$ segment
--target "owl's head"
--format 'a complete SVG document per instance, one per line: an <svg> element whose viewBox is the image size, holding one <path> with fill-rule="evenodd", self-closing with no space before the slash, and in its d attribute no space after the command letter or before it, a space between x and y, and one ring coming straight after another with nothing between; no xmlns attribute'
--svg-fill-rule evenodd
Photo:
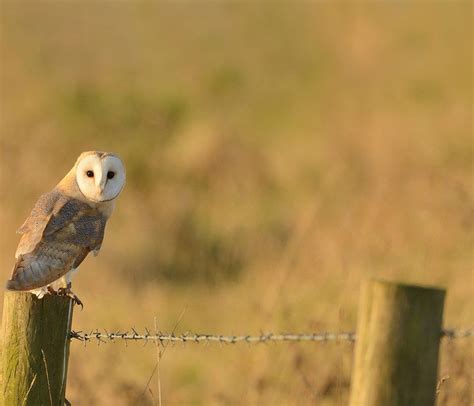
<svg viewBox="0 0 474 406"><path fill-rule="evenodd" d="M81 154L78 159L75 166L75 178L78 186L82 194L89 200L96 202L103 202L115 199L121 192L125 184L126 175L124 166L120 158L115 154L107 152L89 151Z"/></svg>

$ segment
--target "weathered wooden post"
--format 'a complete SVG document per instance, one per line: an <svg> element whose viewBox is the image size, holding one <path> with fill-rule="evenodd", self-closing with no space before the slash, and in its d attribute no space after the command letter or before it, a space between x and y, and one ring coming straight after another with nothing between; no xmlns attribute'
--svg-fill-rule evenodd
<svg viewBox="0 0 474 406"><path fill-rule="evenodd" d="M9 406L18 405L64 405L69 351L69 339L73 310L73 304L71 299L63 297L46 295L42 300L30 293L5 291L2 325L0 336L0 383L2 400L1 405Z"/></svg>
<svg viewBox="0 0 474 406"><path fill-rule="evenodd" d="M445 291L440 289L420 287L373 280L365 283L362 290L358 313L357 336L350 400L350 406L413 406L435 405L439 346L441 335Z"/></svg>

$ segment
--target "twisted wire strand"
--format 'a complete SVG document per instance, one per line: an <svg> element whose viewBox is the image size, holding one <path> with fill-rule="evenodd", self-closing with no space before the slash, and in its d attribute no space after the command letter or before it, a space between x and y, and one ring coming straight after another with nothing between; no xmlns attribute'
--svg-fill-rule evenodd
<svg viewBox="0 0 474 406"><path fill-rule="evenodd" d="M472 329L444 329L442 332L442 336L448 338L452 339L463 338L467 338L474 337L474 328L470 328Z"/></svg>
<svg viewBox="0 0 474 406"><path fill-rule="evenodd" d="M76 331L72 331L70 335L70 339L75 339L86 343L94 340L100 343L115 341L150 341L162 343L210 343L235 344L241 342L251 344L255 343L278 342L315 342L338 341L356 341L356 334L353 332L345 332L297 333L284 333L280 334L270 333L264 333L257 335L224 335L206 334L186 333L180 334L156 332L158 333L151 333L147 328L143 334L138 332L133 328L131 331L110 333L105 330L103 331L95 330L88 332ZM452 339L474 337L474 329L465 329L461 330L453 329L443 329L440 336Z"/></svg>
<svg viewBox="0 0 474 406"><path fill-rule="evenodd" d="M188 333L178 334L160 333L155 334L151 333L147 329L142 334L133 329L132 332L119 332L111 333L97 330L86 333L79 331L72 331L70 337L85 342L95 340L102 342L118 340L133 341L137 341L141 340L148 341L157 341L161 343L169 342L174 343L182 342L183 343L191 342L192 343L213 342L229 344L234 344L240 342L253 343L257 343L285 341L333 341L338 340L355 341L355 334L350 332L334 333L287 333L281 334L267 333L263 333L259 335L226 335L204 334Z"/></svg>

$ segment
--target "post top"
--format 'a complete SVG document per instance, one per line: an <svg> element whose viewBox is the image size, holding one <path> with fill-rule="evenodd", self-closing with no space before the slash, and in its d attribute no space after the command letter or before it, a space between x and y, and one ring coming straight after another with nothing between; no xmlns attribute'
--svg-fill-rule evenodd
<svg viewBox="0 0 474 406"><path fill-rule="evenodd" d="M404 282L400 282L383 279L376 278L372 278L365 281L365 285L380 285L388 287L413 290L417 290L430 291L437 292L445 294L446 292L446 288L438 286L430 285L411 284Z"/></svg>

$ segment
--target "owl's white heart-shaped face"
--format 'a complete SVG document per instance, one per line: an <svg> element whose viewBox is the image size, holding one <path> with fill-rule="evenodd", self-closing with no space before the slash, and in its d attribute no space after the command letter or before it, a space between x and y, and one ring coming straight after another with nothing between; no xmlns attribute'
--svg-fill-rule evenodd
<svg viewBox="0 0 474 406"><path fill-rule="evenodd" d="M94 202L103 202L115 199L121 192L125 184L126 175L124 166L120 158L113 154L96 152L98 153L90 153L80 157L76 165L76 180L80 190L86 198Z"/></svg>

